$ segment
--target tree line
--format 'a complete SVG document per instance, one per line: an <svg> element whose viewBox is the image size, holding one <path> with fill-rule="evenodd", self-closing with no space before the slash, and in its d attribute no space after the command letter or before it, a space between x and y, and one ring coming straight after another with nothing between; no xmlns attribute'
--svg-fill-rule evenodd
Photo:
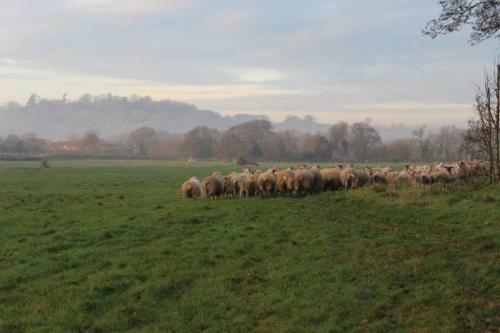
<svg viewBox="0 0 500 333"><path fill-rule="evenodd" d="M183 134L170 134L147 127L142 127L113 140L105 140L92 131L70 140L52 142L38 137L32 133L21 136L11 135L0 139L0 152L7 153L78 155L101 157L116 157L151 158L181 160L206 160L213 159L231 161L241 157L250 161L325 161L370 162L384 161L401 162L432 161L448 161L466 159L483 159L483 150L464 139L469 132L453 126L444 126L435 131L431 131L425 126L417 128L406 138L383 142L378 131L368 121L349 124L345 122L338 122L323 132L305 133L294 130L274 131L271 122L264 120L253 120L232 127L225 131L199 126Z"/></svg>

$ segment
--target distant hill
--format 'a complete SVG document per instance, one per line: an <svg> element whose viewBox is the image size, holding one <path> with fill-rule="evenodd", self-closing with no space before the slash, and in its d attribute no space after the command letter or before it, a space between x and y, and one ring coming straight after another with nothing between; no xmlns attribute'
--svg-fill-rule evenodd
<svg viewBox="0 0 500 333"><path fill-rule="evenodd" d="M140 127L145 126L172 133L180 133L189 130L198 125L205 125L212 128L223 129L245 121L257 119L269 119L265 116L240 115L233 117L226 117L212 111L198 109L196 106L169 100L156 101L148 97L123 97L108 95L93 97L87 94L74 101L42 99L33 94L25 106L10 102L0 107L0 135L5 135L11 133L21 134L34 131L39 136L54 139L60 139L75 135L80 135L89 130L95 130L105 137L117 135Z"/></svg>
<svg viewBox="0 0 500 333"><path fill-rule="evenodd" d="M162 100L156 101L149 97L134 96L130 97L122 97L108 94L99 96L83 95L79 100L69 101L65 99L58 100L44 99L33 94L24 106L11 101L0 107L0 136L11 134L35 133L41 137L52 139L63 139L73 136L78 136L90 130L97 131L102 137L109 137L116 136L143 126L151 127L157 130L174 134L185 132L197 126L202 125L221 130L248 121L258 119L271 120L265 115L256 115L240 114L233 116L224 116L214 111L198 109L195 105L169 100ZM293 129L305 132L325 132L331 124L323 124L316 122L312 116L299 117L289 116L282 122L273 123L275 130ZM402 128L406 135L410 132L408 128ZM386 137L382 131L382 138ZM401 132L401 126L397 132Z"/></svg>

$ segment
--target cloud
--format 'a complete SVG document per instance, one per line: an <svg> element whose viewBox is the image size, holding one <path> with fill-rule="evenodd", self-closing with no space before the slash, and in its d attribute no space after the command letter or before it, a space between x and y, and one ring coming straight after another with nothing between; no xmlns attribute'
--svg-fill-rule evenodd
<svg viewBox="0 0 500 333"><path fill-rule="evenodd" d="M170 11L179 9L193 4L194 0L66 0L61 8L71 11L93 13L103 13L108 14L119 13L127 13L134 14L158 11Z"/></svg>
<svg viewBox="0 0 500 333"><path fill-rule="evenodd" d="M188 102L204 102L212 100L222 101L228 99L250 98L276 96L287 96L309 93L305 91L290 90L280 87L261 86L258 82L251 83L247 82L224 84L168 84L156 81L100 76L74 75L74 74L24 68L20 68L15 66L0 66L0 90L6 95L10 95L8 99L25 100L32 92L44 97L59 96L69 90L71 96L78 96L85 93L97 95L107 92L119 95L131 95L135 94L146 95L159 99L165 98ZM6 63L15 64L14 60L8 59Z"/></svg>
<svg viewBox="0 0 500 333"><path fill-rule="evenodd" d="M276 70L263 68L240 68L236 69L228 70L228 72L236 76L238 82L246 82L261 83L265 82L276 81L286 79L286 75Z"/></svg>
<svg viewBox="0 0 500 333"><path fill-rule="evenodd" d="M219 36L229 35L232 36L246 32L255 27L255 26L258 21L258 16L254 11L240 8L224 8L213 13L204 18L201 18L199 26L205 31L209 31L210 33L214 33Z"/></svg>
<svg viewBox="0 0 500 333"><path fill-rule="evenodd" d="M420 101L396 101L383 103L378 102L356 103L341 106L343 110L368 110L377 111L381 110L385 111L412 112L425 110L426 112L447 111L454 111L458 110L471 109L472 104L443 102L444 103L435 103Z"/></svg>
<svg viewBox="0 0 500 333"><path fill-rule="evenodd" d="M17 63L18 62L14 59L10 58L0 58L0 67L14 67Z"/></svg>

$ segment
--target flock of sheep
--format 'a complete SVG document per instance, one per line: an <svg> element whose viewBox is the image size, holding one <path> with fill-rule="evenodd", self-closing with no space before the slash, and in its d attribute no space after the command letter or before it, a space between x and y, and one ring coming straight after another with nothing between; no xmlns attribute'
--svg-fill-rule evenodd
<svg viewBox="0 0 500 333"><path fill-rule="evenodd" d="M385 186L397 186L417 184L428 185L435 183L448 183L458 180L464 180L470 177L485 174L489 167L486 162L478 161L462 161L449 164L439 163L432 166L407 165L403 171L393 171L391 166L380 168L367 167L363 169L354 169L352 165L337 165L333 167L320 169L318 165L308 168L304 164L295 169L291 167L279 170L276 166L264 172L260 170L254 171L246 169L241 173L233 172L226 176L217 171L200 182L197 177L192 177L182 185L181 189L183 197L187 199L196 198L202 196L208 199L260 196L266 198L278 195L287 196L302 196L330 190L357 188L372 184L379 184Z"/></svg>

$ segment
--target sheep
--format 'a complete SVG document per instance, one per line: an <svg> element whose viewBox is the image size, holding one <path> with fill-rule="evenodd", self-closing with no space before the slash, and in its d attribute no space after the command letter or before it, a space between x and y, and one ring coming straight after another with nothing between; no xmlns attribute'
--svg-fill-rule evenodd
<svg viewBox="0 0 500 333"><path fill-rule="evenodd" d="M352 182L352 178L353 170L352 165L351 165L344 167L341 172L340 177L341 182L344 189L349 189L351 186Z"/></svg>
<svg viewBox="0 0 500 333"><path fill-rule="evenodd" d="M283 195L291 196L294 190L294 171L292 171L289 167L288 169L280 170L277 175L276 188L277 192L278 192Z"/></svg>
<svg viewBox="0 0 500 333"><path fill-rule="evenodd" d="M368 166L367 166L362 170L365 172L370 176L376 172L381 171L377 168L375 168Z"/></svg>
<svg viewBox="0 0 500 333"><path fill-rule="evenodd" d="M234 197L238 196L241 198L245 192L245 176L238 174L233 174L231 177L231 182L233 191L233 195Z"/></svg>
<svg viewBox="0 0 500 333"><path fill-rule="evenodd" d="M259 170L256 170L253 174L253 181L249 179L248 180L253 186L253 191L252 195L258 196L261 195L260 188L259 190L258 184L258 180L263 171Z"/></svg>
<svg viewBox="0 0 500 333"><path fill-rule="evenodd" d="M399 172L391 171L386 174L386 177L389 185L394 187L396 184L399 174Z"/></svg>
<svg viewBox="0 0 500 333"><path fill-rule="evenodd" d="M465 165L465 162L461 161L452 164L451 174L456 178L460 180L465 180L467 177L467 169Z"/></svg>
<svg viewBox="0 0 500 333"><path fill-rule="evenodd" d="M258 195L258 188L257 183L255 179L255 173L253 174L248 174L244 176L244 186L243 190L246 197L255 196L253 195Z"/></svg>
<svg viewBox="0 0 500 333"><path fill-rule="evenodd" d="M198 198L201 194L201 184L198 179L197 177L191 177L191 178L182 184L181 189L182 197L185 199L194 199Z"/></svg>
<svg viewBox="0 0 500 333"><path fill-rule="evenodd" d="M458 163L462 163L463 167L465 171L466 177L467 178L474 176L474 172L473 165L472 161L462 161Z"/></svg>
<svg viewBox="0 0 500 333"><path fill-rule="evenodd" d="M457 180L466 180L471 177L481 175L488 171L488 162L478 161L459 161L451 164L437 163L433 166L421 165L406 165L405 170L395 173L390 166L384 168L376 167L367 167L362 170L354 170L351 164L343 168L341 165L320 170L319 166L314 166L309 169L304 165L299 166L298 170L294 171L292 167L280 171L275 167L263 172L259 170L253 172L247 168L240 174L233 172L226 176L222 176L220 172L216 172L200 181L194 176L181 185L182 198L193 199L203 195L208 199L236 197L249 197L255 195L260 195L264 197L270 197L278 193L284 196L291 196L294 192L299 196L315 193L325 190L334 190L344 187L345 189L362 187L368 184L375 184L397 186L418 184L426 186L435 183L447 184Z"/></svg>
<svg viewBox="0 0 500 333"><path fill-rule="evenodd" d="M351 174L351 188L356 189L354 188L362 187L370 182L370 174L363 170L353 170Z"/></svg>
<svg viewBox="0 0 500 333"><path fill-rule="evenodd" d="M417 173L415 176L415 182L421 185L429 185L433 183L432 176L429 174L425 173L421 172L423 173Z"/></svg>
<svg viewBox="0 0 500 333"><path fill-rule="evenodd" d="M322 176L320 170L320 166L318 165L314 165L316 166L311 167L310 171L313 175L314 180L313 191L316 193L320 193L323 189L323 183Z"/></svg>
<svg viewBox="0 0 500 333"><path fill-rule="evenodd" d="M298 196L302 196L308 193L311 195L314 189L314 177L312 173L308 170L303 168L299 168L295 173L294 177L294 181L295 191Z"/></svg>
<svg viewBox="0 0 500 333"><path fill-rule="evenodd" d="M274 195L275 194L276 184L276 169L274 168L270 169L264 173L261 174L258 179L258 187L260 192L263 197L267 197L268 198Z"/></svg>
<svg viewBox="0 0 500 333"><path fill-rule="evenodd" d="M231 178L233 177L228 175L229 176L223 176L223 179L224 197L228 198L230 197L234 197L234 189L233 184Z"/></svg>
<svg viewBox="0 0 500 333"><path fill-rule="evenodd" d="M386 176L383 172L379 171L380 172L375 172L370 178L370 182L371 184L375 184L388 185L389 184Z"/></svg>
<svg viewBox="0 0 500 333"><path fill-rule="evenodd" d="M380 170L383 174L387 175L388 173L393 171L392 165L389 165L385 167L380 169Z"/></svg>
<svg viewBox="0 0 500 333"><path fill-rule="evenodd" d="M338 189L342 187L341 176L341 170L342 172L341 166L337 166L335 167L323 169L321 171L322 180L323 184L323 189L324 191L328 190L332 190L333 191Z"/></svg>
<svg viewBox="0 0 500 333"><path fill-rule="evenodd" d="M430 174L432 178L432 182L434 183L438 183L447 184L456 180L456 178L451 172L453 167L451 166L445 166L442 164L438 167L434 167Z"/></svg>
<svg viewBox="0 0 500 333"><path fill-rule="evenodd" d="M413 178L410 174L410 173L405 170L400 172L396 179L396 185L399 187L405 185L411 185L413 182Z"/></svg>
<svg viewBox="0 0 500 333"><path fill-rule="evenodd" d="M203 179L202 184L203 192L205 196L205 198L209 199L213 199L220 198L224 193L224 186L222 177L220 173L221 172L216 172L211 176L209 176Z"/></svg>

